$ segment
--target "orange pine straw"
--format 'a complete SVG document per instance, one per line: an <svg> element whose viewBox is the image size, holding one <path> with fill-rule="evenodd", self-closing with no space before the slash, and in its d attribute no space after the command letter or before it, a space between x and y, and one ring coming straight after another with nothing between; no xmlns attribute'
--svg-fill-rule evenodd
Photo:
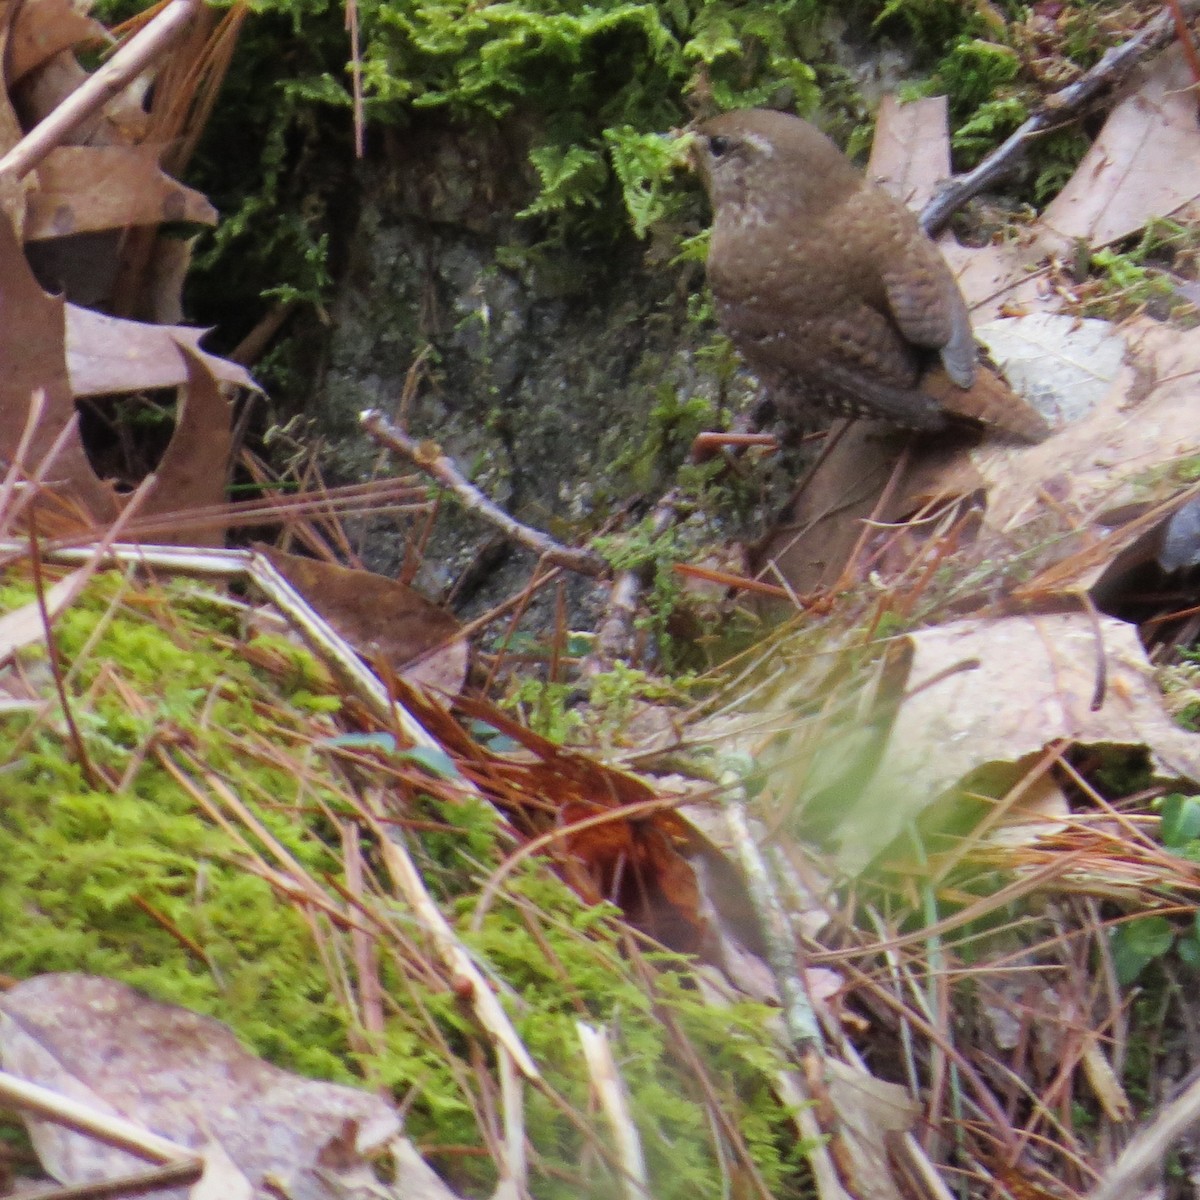
<svg viewBox="0 0 1200 1200"><path fill-rule="evenodd" d="M680 576L720 585L743 591L749 591L788 601L796 599L786 589L753 578L691 564L677 563L674 567L675 572Z"/></svg>

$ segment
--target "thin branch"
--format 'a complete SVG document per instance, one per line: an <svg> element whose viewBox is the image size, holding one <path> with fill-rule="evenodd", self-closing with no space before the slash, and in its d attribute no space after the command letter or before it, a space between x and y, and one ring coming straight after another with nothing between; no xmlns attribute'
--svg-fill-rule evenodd
<svg viewBox="0 0 1200 1200"><path fill-rule="evenodd" d="M603 576L608 568L604 560L589 550L564 546L546 534L520 523L504 511L464 477L454 463L435 443L413 439L392 423L378 410L368 409L361 414L361 422L365 430L379 443L404 456L454 494L467 510L476 514L497 527L509 538L552 563L591 577Z"/></svg>
<svg viewBox="0 0 1200 1200"><path fill-rule="evenodd" d="M626 1095L606 1030L577 1020L576 1028L591 1083L602 1111L612 1131L625 1173L620 1185L628 1200L647 1200L652 1195L639 1133L631 1115Z"/></svg>
<svg viewBox="0 0 1200 1200"><path fill-rule="evenodd" d="M785 907L778 894L771 871L754 838L747 813L745 789L740 778L732 770L722 773L719 794L729 834L746 882L747 893L766 947L766 956L779 990L785 1027L791 1043L802 1057L808 1051L821 1052L824 1044L818 1020L809 1000L798 965L798 948Z"/></svg>
<svg viewBox="0 0 1200 1200"><path fill-rule="evenodd" d="M641 565L620 571L612 583L604 618L598 627L593 648L582 665L581 674L585 680L608 671L616 660L626 661L631 657L633 646L633 629L643 590L649 581L650 566ZM680 493L673 489L658 501L649 519L649 537L656 540L679 520Z"/></svg>
<svg viewBox="0 0 1200 1200"><path fill-rule="evenodd" d="M966 202L1012 171L1023 158L1029 146L1037 137L1076 119L1089 103L1121 82L1138 63L1165 46L1175 37L1175 17L1168 5L1136 35L1120 45L1107 50L1098 63L1072 84L1046 98L1041 107L1002 144L971 171L951 180L937 192L921 211L920 222L926 233L934 237ZM1200 12L1200 0L1181 0L1180 9L1190 18Z"/></svg>
<svg viewBox="0 0 1200 1200"><path fill-rule="evenodd" d="M163 1164L198 1164L203 1160L195 1150L179 1145L119 1116L102 1112L79 1101L6 1072L0 1071L0 1097L6 1104L101 1141L144 1159Z"/></svg>
<svg viewBox="0 0 1200 1200"><path fill-rule="evenodd" d="M189 1160L148 1171L92 1182L37 1192L38 1200L129 1200L133 1197L168 1189L174 1189L195 1183L203 1173L203 1163Z"/></svg>

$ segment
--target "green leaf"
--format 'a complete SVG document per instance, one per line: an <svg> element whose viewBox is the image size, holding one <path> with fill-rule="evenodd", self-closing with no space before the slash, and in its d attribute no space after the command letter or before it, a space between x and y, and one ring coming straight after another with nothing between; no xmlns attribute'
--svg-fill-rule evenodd
<svg viewBox="0 0 1200 1200"><path fill-rule="evenodd" d="M454 762L446 752L439 747L417 746L399 753L395 756L400 760L414 763L435 777L447 780L461 780L462 776Z"/></svg>
<svg viewBox="0 0 1200 1200"><path fill-rule="evenodd" d="M1164 845L1172 849L1181 849L1191 842L1200 838L1200 797L1171 794L1161 800L1161 815L1160 836Z"/></svg>
<svg viewBox="0 0 1200 1200"><path fill-rule="evenodd" d="M1146 967L1169 952L1175 942L1175 929L1166 918L1159 916L1149 916L1127 922L1117 927L1112 936L1111 945L1118 981L1125 986L1133 983Z"/></svg>

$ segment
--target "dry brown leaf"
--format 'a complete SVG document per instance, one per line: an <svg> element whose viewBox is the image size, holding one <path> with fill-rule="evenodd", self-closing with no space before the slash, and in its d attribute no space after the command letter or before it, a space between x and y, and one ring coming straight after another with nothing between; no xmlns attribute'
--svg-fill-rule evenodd
<svg viewBox="0 0 1200 1200"><path fill-rule="evenodd" d="M836 584L864 533L864 521L871 516L883 523L899 520L926 506L951 503L982 488L982 479L973 471L960 443L927 439L912 448L903 476L894 484L890 501L879 510L880 497L892 476L908 437L879 423L856 421L841 435L836 425L830 436L839 438L816 470L806 477L777 521L748 553L752 574L770 583L784 582L799 596ZM887 531L878 531L872 540L888 539Z"/></svg>
<svg viewBox="0 0 1200 1200"><path fill-rule="evenodd" d="M25 236L30 241L173 221L215 224L216 211L202 194L184 186L160 171L157 147L145 146L64 146L53 150L37 168L38 188L30 197Z"/></svg>
<svg viewBox="0 0 1200 1200"><path fill-rule="evenodd" d="M1023 772L1023 763L1053 742L1147 747L1157 777L1200 782L1200 736L1180 730L1167 716L1150 666L1132 625L1102 616L1096 625L1085 612L968 620L909 634L913 657L905 691L881 758L868 785L856 796L846 796L835 833L840 866L857 872L931 805L979 769L997 767L996 778L1013 784ZM1101 666L1108 677L1102 705L1096 712L1090 709Z"/></svg>
<svg viewBox="0 0 1200 1200"><path fill-rule="evenodd" d="M11 463L15 456L30 406L31 398L39 388L45 394L45 407L24 465L28 471L41 462L64 427L76 417L64 352L65 333L62 301L43 292L33 277L24 254L8 221L0 216L0 301L4 314L0 334L0 456ZM80 438L75 431L60 450L48 475L57 491L78 501L98 520L109 520L116 512L116 503L112 488L100 481L90 466Z"/></svg>
<svg viewBox="0 0 1200 1200"><path fill-rule="evenodd" d="M974 463L988 484L987 527L1004 532L1015 530L1043 510L1047 493L1055 497L1055 506L1085 524L1114 507L1143 497L1146 474L1172 460L1200 454L1200 424L1196 419L1195 381L1200 369L1200 330L1181 331L1142 317L1122 328L1129 361L1118 370L1107 394L1086 416L1056 433L1048 442L1013 454L985 444L974 454Z"/></svg>
<svg viewBox="0 0 1200 1200"><path fill-rule="evenodd" d="M184 315L182 298L184 282L191 263L195 239L160 235L156 238L147 271L147 310L143 315L155 323L176 324L182 322Z"/></svg>
<svg viewBox="0 0 1200 1200"><path fill-rule="evenodd" d="M1126 97L1112 112L1075 174L1043 214L1040 224L1066 248L1075 239L1085 239L1093 248L1136 233L1154 217L1169 216L1200 195L1200 130L1197 126L1194 80L1178 43L1136 74Z"/></svg>
<svg viewBox="0 0 1200 1200"><path fill-rule="evenodd" d="M459 634L460 622L410 587L384 576L280 551L264 545L255 546L352 647L367 660L381 660L411 685L430 687L447 695L458 694L465 680L470 648Z"/></svg>
<svg viewBox="0 0 1200 1200"><path fill-rule="evenodd" d="M13 101L25 127L32 128L56 108L89 77L71 50L65 50L48 59L39 67L29 73L12 91ZM136 79L104 105L103 109L76 127L66 140L66 144L99 146L132 144L141 141L146 135L149 119L141 101L149 85L148 77L143 76Z"/></svg>
<svg viewBox="0 0 1200 1200"><path fill-rule="evenodd" d="M241 1046L228 1027L212 1019L156 1001L115 980L77 974L49 974L20 983L0 999L0 1058L11 1073L132 1121L184 1147L203 1151L208 1146L215 1174L221 1175L215 1144L261 1196L267 1180L277 1180L291 1200L344 1200L343 1179L359 1177L365 1156L382 1150L400 1130L395 1108L366 1091L299 1077L270 1065ZM136 1158L38 1118L25 1119L44 1169L62 1183L79 1183L123 1175L144 1166ZM185 1188L157 1194L183 1200Z"/></svg>
<svg viewBox="0 0 1200 1200"><path fill-rule="evenodd" d="M7 80L10 86L20 80L30 71L56 54L84 41L106 42L110 39L103 25L87 15L86 8L71 0L24 0L16 9L10 34L8 55L5 61Z"/></svg>
<svg viewBox="0 0 1200 1200"><path fill-rule="evenodd" d="M180 326L152 325L113 317L71 304L66 304L66 353L71 387L77 397L118 394L134 391L178 387L186 382L187 371L178 349L181 343L201 355L209 369L220 382L254 390L258 387L243 367L199 349L199 342L208 330Z"/></svg>
<svg viewBox="0 0 1200 1200"><path fill-rule="evenodd" d="M695 871L685 855L695 843L688 824L672 811L671 798L660 797L643 778L607 765L583 753L551 742L486 701L461 694L453 703L457 714L483 724L521 748L511 752L493 752L429 696L397 683L398 700L447 753L462 763L463 771L527 840L551 834L547 849L569 885L589 904L607 900L621 907L627 921L676 950L695 953L703 946L708 932L698 911L699 895ZM631 816L618 811L625 806L638 806Z"/></svg>
<svg viewBox="0 0 1200 1200"><path fill-rule="evenodd" d="M877 114L875 134L867 170L868 177L877 181L910 209L918 212L951 174L950 146L947 131L947 99L943 95L902 103L890 94L883 98Z"/></svg>
<svg viewBox="0 0 1200 1200"><path fill-rule="evenodd" d="M838 1117L839 1140L847 1151L853 1166L853 1178L862 1200L900 1200L903 1194L896 1183L888 1151L888 1136L912 1130L920 1118L920 1108L904 1087L874 1077L862 1069L849 1066L829 1056L823 1063L827 1079L828 1096Z"/></svg>
<svg viewBox="0 0 1200 1200"><path fill-rule="evenodd" d="M189 346L179 346L188 374L187 386L180 400L175 430L156 471L156 481L143 502L139 515L142 519L163 514L179 514L191 510L220 505L224 500L232 449L232 405L223 395L204 359ZM220 546L224 544L225 525L218 523L200 530L192 526L177 535L168 529L160 530L145 539L153 542L199 546Z"/></svg>
<svg viewBox="0 0 1200 1200"><path fill-rule="evenodd" d="M23 232L27 192L35 186L35 180L28 176L17 179L7 173L0 177L0 214L7 217L19 236ZM0 88L0 153L6 152L21 139L23 131L10 97L7 88ZM12 32L10 23L14 15L14 5L8 4L0 12L0 62L5 61Z"/></svg>

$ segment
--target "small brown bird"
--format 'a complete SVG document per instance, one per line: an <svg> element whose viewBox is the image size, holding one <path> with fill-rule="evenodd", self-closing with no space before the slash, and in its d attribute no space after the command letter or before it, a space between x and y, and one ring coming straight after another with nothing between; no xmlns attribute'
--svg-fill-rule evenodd
<svg viewBox="0 0 1200 1200"><path fill-rule="evenodd" d="M729 111L701 126L695 155L715 212L707 267L719 322L768 391L784 423L803 426L814 415L869 417L920 430L942 430L949 414L965 415L1028 438L1043 437L1048 427L1035 412L1004 387L1002 402L967 398L978 376L977 351L964 298L940 252L901 203L866 179L827 137L803 119L773 110Z"/></svg>

